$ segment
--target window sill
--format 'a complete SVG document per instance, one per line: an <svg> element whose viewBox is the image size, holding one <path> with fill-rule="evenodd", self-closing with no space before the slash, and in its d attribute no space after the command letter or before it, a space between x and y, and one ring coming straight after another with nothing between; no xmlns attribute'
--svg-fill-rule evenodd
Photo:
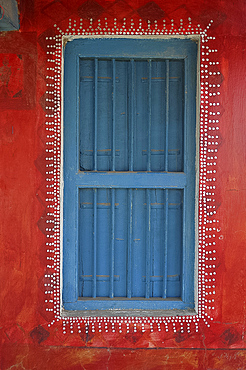
<svg viewBox="0 0 246 370"><path fill-rule="evenodd" d="M196 316L197 312L193 309L187 309L183 310L177 309L155 310L137 310L139 309L125 310L114 309L108 310L86 310L81 311L77 310L74 311L62 309L61 314L62 317L119 317L159 317L182 316Z"/></svg>

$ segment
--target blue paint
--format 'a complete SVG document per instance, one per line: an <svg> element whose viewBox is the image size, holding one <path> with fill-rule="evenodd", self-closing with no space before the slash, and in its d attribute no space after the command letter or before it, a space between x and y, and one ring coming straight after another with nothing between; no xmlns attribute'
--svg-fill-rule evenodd
<svg viewBox="0 0 246 370"><path fill-rule="evenodd" d="M115 212L115 189L112 189L111 192L111 256L110 261L111 265L110 274L110 295L109 293L110 298L113 298L114 296L114 285L115 265L115 217L116 219ZM126 278L124 273L124 275L124 281Z"/></svg>
<svg viewBox="0 0 246 370"><path fill-rule="evenodd" d="M147 171L151 171L151 142L152 126L151 128L152 122L152 67L151 60L149 60L148 63L148 112L148 154Z"/></svg>
<svg viewBox="0 0 246 370"><path fill-rule="evenodd" d="M115 59L113 59L112 62L112 76L113 82L112 80L113 85L112 90L112 101L113 99L112 106L113 104L112 109L112 144L112 171L115 171L115 157L116 153L115 140L115 136L116 118L116 110L115 103L117 98L116 95L116 72Z"/></svg>
<svg viewBox="0 0 246 370"><path fill-rule="evenodd" d="M94 111L93 109L94 116L94 157L93 155L94 161L94 171L97 171L97 156L98 144L97 146L98 140L98 61L95 57L95 65L94 69L95 73L94 78ZM87 98L86 96L87 92L87 89L85 89L85 97L84 101L86 105ZM91 113L90 108L88 112L89 116L89 117L93 117L93 115ZM84 125L79 125L79 127L83 126ZM83 110L80 111L83 112Z"/></svg>
<svg viewBox="0 0 246 370"><path fill-rule="evenodd" d="M185 173L181 172L118 172L120 171L112 172L96 172L78 172L74 174L70 174L70 178L72 183L77 186L81 188L86 187L99 187L122 188L184 188L187 183L187 177Z"/></svg>
<svg viewBox="0 0 246 370"><path fill-rule="evenodd" d="M93 236L94 237L89 239L91 240L93 239L93 295L94 299L97 295L97 277L96 279L97 271L97 189L93 189L94 196L93 199ZM82 252L81 254L82 259L81 263L87 264L87 262L86 253L89 249L88 245L85 252L84 256ZM86 222L85 220L80 227L81 231L83 227ZM88 226L90 227L92 224L91 219ZM85 200L89 201L87 195ZM83 296L85 294L79 293ZM81 241L81 236L80 239ZM83 269L82 272L83 274Z"/></svg>
<svg viewBox="0 0 246 370"><path fill-rule="evenodd" d="M169 123L169 60L166 60L166 114L165 133L165 171L168 171L168 159L169 137L168 129Z"/></svg>
<svg viewBox="0 0 246 370"><path fill-rule="evenodd" d="M83 39L77 39L67 43L65 50L64 109L64 273L63 301L65 309L82 310L119 308L126 309L161 309L194 307L194 273L195 175L196 63L197 44L191 40Z"/></svg>
<svg viewBox="0 0 246 370"><path fill-rule="evenodd" d="M127 217L128 223L128 230L127 251L127 297L130 298L132 297L132 270L131 265L132 259L133 239L133 190L129 188L128 195L128 219Z"/></svg>
<svg viewBox="0 0 246 370"><path fill-rule="evenodd" d="M164 244L164 248L163 246L164 252L164 261L162 270L163 276L163 290L162 297L165 298L167 297L167 266L168 242L168 206L169 202L168 193L168 189L165 189L164 194L165 204L165 208L164 210L165 214L164 218L165 230L164 238L165 236Z"/></svg>
<svg viewBox="0 0 246 370"><path fill-rule="evenodd" d="M132 171L133 171L134 151L134 131L136 116L135 109L135 105L136 97L135 90L134 77L135 73L134 64L134 60L132 60L130 61L131 69L131 76L130 80L131 92L130 104L131 114L131 118L129 123L130 129L130 161L129 170Z"/></svg>
<svg viewBox="0 0 246 370"><path fill-rule="evenodd" d="M146 263L146 273L145 286L146 290L145 294L145 298L151 298L149 297L153 295L150 292L150 287L151 265L152 260L151 259L151 210L150 193L150 189L147 189L146 192L147 200L146 198L147 207L145 212L142 213L146 215L146 228L145 226L146 232L146 247L145 245L146 251L146 255L144 259L145 259ZM155 260L154 264L157 262Z"/></svg>

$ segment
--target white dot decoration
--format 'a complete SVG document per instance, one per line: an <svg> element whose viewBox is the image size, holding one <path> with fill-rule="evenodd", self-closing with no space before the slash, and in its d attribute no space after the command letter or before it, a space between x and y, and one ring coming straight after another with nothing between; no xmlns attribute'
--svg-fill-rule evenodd
<svg viewBox="0 0 246 370"><path fill-rule="evenodd" d="M82 19L63 21L62 26L54 25L56 36L46 37L47 52L46 99L46 126L46 158L46 253L47 263L44 278L44 308L49 318L48 328L61 321L63 334L84 334L92 336L96 333L117 333L125 335L133 333L159 333L164 336L171 332L176 335L186 333L190 334L197 333L202 324L210 327L216 307L216 278L218 261L217 250L217 240L222 239L220 223L217 217L216 185L216 169L220 136L219 131L221 116L219 97L221 82L221 74L216 56L217 50L214 46L215 37L209 35L213 20L204 28L193 22L191 18L170 21L165 20L150 22L144 22L141 18L137 21L124 18L122 22L114 18L110 21L106 18L98 21ZM63 37L91 37L96 35L111 35L120 37L128 35L144 36L149 35L160 37L169 35L174 36L200 36L201 45L200 60L200 156L198 215L197 282L197 314L178 316L150 317L61 317L61 247L60 242L61 213L60 204L61 156L61 121L62 91L61 82Z"/></svg>

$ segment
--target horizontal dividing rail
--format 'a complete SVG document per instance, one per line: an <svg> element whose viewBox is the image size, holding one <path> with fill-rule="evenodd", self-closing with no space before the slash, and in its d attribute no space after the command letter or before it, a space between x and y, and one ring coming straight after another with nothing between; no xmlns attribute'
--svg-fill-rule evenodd
<svg viewBox="0 0 246 370"><path fill-rule="evenodd" d="M181 172L177 173L164 173L132 172L79 172L68 179L76 186L80 188L157 188L178 189L182 189L186 187L187 181L186 174Z"/></svg>

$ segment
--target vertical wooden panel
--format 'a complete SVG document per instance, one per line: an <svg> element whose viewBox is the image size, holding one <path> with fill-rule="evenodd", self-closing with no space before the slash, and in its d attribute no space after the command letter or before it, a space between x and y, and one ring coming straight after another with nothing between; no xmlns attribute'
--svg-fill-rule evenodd
<svg viewBox="0 0 246 370"><path fill-rule="evenodd" d="M79 159L79 166L81 171L88 171L93 170L94 166L94 154L95 144L94 142L95 122L98 118L94 117L95 93L95 74L94 70L95 64L93 60L84 59L80 59L80 65L79 63L80 73L80 80L79 103Z"/></svg>
<svg viewBox="0 0 246 370"><path fill-rule="evenodd" d="M132 297L145 297L146 291L146 283L145 279L146 275L146 219L146 193L145 189L134 189L133 192L133 235L132 258Z"/></svg>
<svg viewBox="0 0 246 370"><path fill-rule="evenodd" d="M151 189L147 189L146 192L146 210L145 214L146 220L146 245L145 249L146 249L145 255L146 265L146 278L145 285L146 283L145 292L145 298L149 298L150 296L150 284L151 264L151 212L150 193Z"/></svg>
<svg viewBox="0 0 246 370"><path fill-rule="evenodd" d="M127 278L128 266L127 262L128 244L128 198L127 189L115 189L115 227L114 250L114 264L115 262L114 271L115 276L114 283L114 297L127 297Z"/></svg>
<svg viewBox="0 0 246 370"><path fill-rule="evenodd" d="M109 297L110 291L110 283L111 249L111 198L110 194L111 190L109 189L101 188L97 190L98 194L97 203L97 209L98 217L97 215L98 225L97 252L97 296L104 297Z"/></svg>
<svg viewBox="0 0 246 370"><path fill-rule="evenodd" d="M169 62L169 89L170 99L169 97L170 104L168 132L168 170L174 172L178 172L183 171L183 151L184 129L184 83L183 79L184 67L184 61L180 60L173 60Z"/></svg>
<svg viewBox="0 0 246 370"><path fill-rule="evenodd" d="M94 103L94 144L94 169L96 172L97 168L97 153L98 145L97 147L98 137L97 139L98 133L98 59L95 58L95 63L94 86L94 94L95 98Z"/></svg>
<svg viewBox="0 0 246 370"><path fill-rule="evenodd" d="M111 248L110 268L110 291L109 295L111 299L112 298L114 297L114 285L115 257L115 189L111 189Z"/></svg>
<svg viewBox="0 0 246 370"><path fill-rule="evenodd" d="M113 79L112 72L113 74L112 61L110 60L99 59L98 64L98 125L97 123L98 130L97 160L98 164L97 170L101 171L110 171L112 168L112 159L113 157L112 150L113 152L112 145L116 146L113 138L113 134L115 134L115 125L113 128L113 112L115 112L115 106L113 110L114 99L112 99L113 95L113 88L115 88L112 81Z"/></svg>
<svg viewBox="0 0 246 370"><path fill-rule="evenodd" d="M151 171L165 171L165 149L166 145L165 134L166 107L166 97L165 84L166 80L165 65L165 61L161 60L156 60L152 59L152 68L151 105L152 116L151 129Z"/></svg>
<svg viewBox="0 0 246 370"><path fill-rule="evenodd" d="M93 295L91 296L96 297L97 293L97 189L94 189L93 206ZM83 262L86 263L86 260Z"/></svg>
<svg viewBox="0 0 246 370"><path fill-rule="evenodd" d="M133 190L129 188L128 193L128 218L127 216L128 222L128 239L127 260L127 297L130 298L132 297L132 265L133 267L132 260L132 254L133 234Z"/></svg>
<svg viewBox="0 0 246 370"><path fill-rule="evenodd" d="M147 159L147 171L151 171L151 137L152 131L151 133L152 127L151 128L152 122L152 63L151 59L149 60L148 61L148 132L148 140Z"/></svg>
<svg viewBox="0 0 246 370"><path fill-rule="evenodd" d="M111 170L114 171L115 171L115 149L116 151L115 143L116 137L115 139L116 131L116 110L115 112L116 106L116 64L115 59L112 59L112 103L112 146L111 153L112 161Z"/></svg>
<svg viewBox="0 0 246 370"><path fill-rule="evenodd" d="M135 93L136 103L135 121L134 138L134 171L146 171L148 164L148 137L149 131L148 127L149 119L149 113L151 112L151 108L149 108L149 101L148 94L149 86L149 82L148 60L137 60L135 63L135 71L136 89Z"/></svg>
<svg viewBox="0 0 246 370"><path fill-rule="evenodd" d="M130 118L129 127L130 131L129 136L130 147L129 164L129 171L133 171L134 160L133 155L134 157L134 137L135 117L135 64L133 58L130 62L131 67L130 70Z"/></svg>
<svg viewBox="0 0 246 370"><path fill-rule="evenodd" d="M151 235L150 233L151 241L151 280L150 289L151 287L150 296L153 297L158 297L162 298L163 294L163 281L165 274L164 256L165 240L165 205L164 190L160 189L156 190L150 190L151 214Z"/></svg>
<svg viewBox="0 0 246 370"><path fill-rule="evenodd" d="M79 296L84 296L95 297L96 295L95 285L96 281L95 254L94 247L95 249L95 241L93 240L94 230L96 226L94 220L95 216L93 208L94 194L93 190L89 189L84 189L79 191Z"/></svg>
<svg viewBox="0 0 246 370"><path fill-rule="evenodd" d="M162 297L165 298L166 298L167 294L167 262L168 244L168 208L169 200L168 193L168 189L166 189L164 190L165 194L165 224L164 231L165 235L164 246L164 253L163 272L163 288ZM166 164L167 166L167 161Z"/></svg>
<svg viewBox="0 0 246 370"><path fill-rule="evenodd" d="M167 243L168 247L167 260L167 297L181 297L181 285L182 257L182 227L183 209L182 205L183 201L183 190L168 190L168 239Z"/></svg>
<svg viewBox="0 0 246 370"><path fill-rule="evenodd" d="M129 171L130 144L130 127L131 123L129 118L130 110L130 104L129 99L130 93L129 91L130 87L129 80L130 82L129 73L130 61L116 60L115 64L116 68L115 99L115 127L115 145L116 149L115 158L115 171Z"/></svg>
<svg viewBox="0 0 246 370"><path fill-rule="evenodd" d="M166 60L166 113L165 132L165 136L166 140L165 145L165 171L169 171L168 162L168 158L169 138L169 134L168 130L169 126L169 110L170 112L169 103L169 60Z"/></svg>

